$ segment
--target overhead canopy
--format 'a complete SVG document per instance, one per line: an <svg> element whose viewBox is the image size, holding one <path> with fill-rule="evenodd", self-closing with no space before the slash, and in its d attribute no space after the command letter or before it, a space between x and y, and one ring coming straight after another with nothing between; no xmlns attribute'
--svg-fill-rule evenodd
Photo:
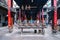
<svg viewBox="0 0 60 40"><path fill-rule="evenodd" d="M32 0L15 0L15 1L17 4L18 5L21 7L23 4L24 8L26 5L35 6L38 8L32 8L31 10L27 10L26 13L27 15L31 15L31 16L35 15L36 17L36 15L39 11L40 10L41 10L48 0L33 0L33 3Z"/></svg>
<svg viewBox="0 0 60 40"><path fill-rule="evenodd" d="M27 6L25 5L37 6L40 10L43 6L44 5L45 5L48 0L33 0L33 3L32 0L15 0L15 1L20 7L22 5Z"/></svg>

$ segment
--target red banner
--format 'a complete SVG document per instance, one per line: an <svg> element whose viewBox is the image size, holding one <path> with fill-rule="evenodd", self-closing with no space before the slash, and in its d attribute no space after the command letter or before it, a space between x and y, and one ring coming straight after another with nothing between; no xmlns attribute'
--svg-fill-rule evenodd
<svg viewBox="0 0 60 40"><path fill-rule="evenodd" d="M57 0L54 0L54 26L58 25L57 24Z"/></svg>

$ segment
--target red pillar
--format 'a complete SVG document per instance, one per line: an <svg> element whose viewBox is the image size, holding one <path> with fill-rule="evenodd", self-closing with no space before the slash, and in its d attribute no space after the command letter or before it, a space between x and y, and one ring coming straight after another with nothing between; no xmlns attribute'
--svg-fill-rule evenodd
<svg viewBox="0 0 60 40"><path fill-rule="evenodd" d="M40 10L37 15L37 18L40 22Z"/></svg>
<svg viewBox="0 0 60 40"><path fill-rule="evenodd" d="M20 25L22 21L21 13L21 9L19 9L18 21L19 26Z"/></svg>
<svg viewBox="0 0 60 40"><path fill-rule="evenodd" d="M40 26L40 14L38 12L36 19L36 24L34 25L39 26Z"/></svg>
<svg viewBox="0 0 60 40"><path fill-rule="evenodd" d="M8 28L11 28L12 26L11 22L12 24L11 20L12 22L11 17L11 10L10 12L11 4L11 0L8 0Z"/></svg>
<svg viewBox="0 0 60 40"><path fill-rule="evenodd" d="M26 14L24 14L24 20L27 20Z"/></svg>
<svg viewBox="0 0 60 40"><path fill-rule="evenodd" d="M57 0L53 0L54 2L53 1L54 5L54 29L58 30L57 29Z"/></svg>
<svg viewBox="0 0 60 40"><path fill-rule="evenodd" d="M44 12L42 8L42 25L44 25Z"/></svg>
<svg viewBox="0 0 60 40"><path fill-rule="evenodd" d="M36 18L38 23L39 22L40 24L40 12L39 11Z"/></svg>
<svg viewBox="0 0 60 40"><path fill-rule="evenodd" d="M21 20L21 9L19 9L19 15L18 19Z"/></svg>

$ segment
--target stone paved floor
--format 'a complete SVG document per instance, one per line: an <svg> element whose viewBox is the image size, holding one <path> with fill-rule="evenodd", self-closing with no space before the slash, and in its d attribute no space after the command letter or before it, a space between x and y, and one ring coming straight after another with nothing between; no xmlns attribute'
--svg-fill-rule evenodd
<svg viewBox="0 0 60 40"><path fill-rule="evenodd" d="M49 27L45 29L45 34L44 35L40 34L34 34L33 32L31 33L24 33L20 34L20 30L18 29L14 29L12 33L9 33L7 27L5 28L0 28L0 40L60 40L60 33L59 32L56 34L52 34L50 29L52 28Z"/></svg>

